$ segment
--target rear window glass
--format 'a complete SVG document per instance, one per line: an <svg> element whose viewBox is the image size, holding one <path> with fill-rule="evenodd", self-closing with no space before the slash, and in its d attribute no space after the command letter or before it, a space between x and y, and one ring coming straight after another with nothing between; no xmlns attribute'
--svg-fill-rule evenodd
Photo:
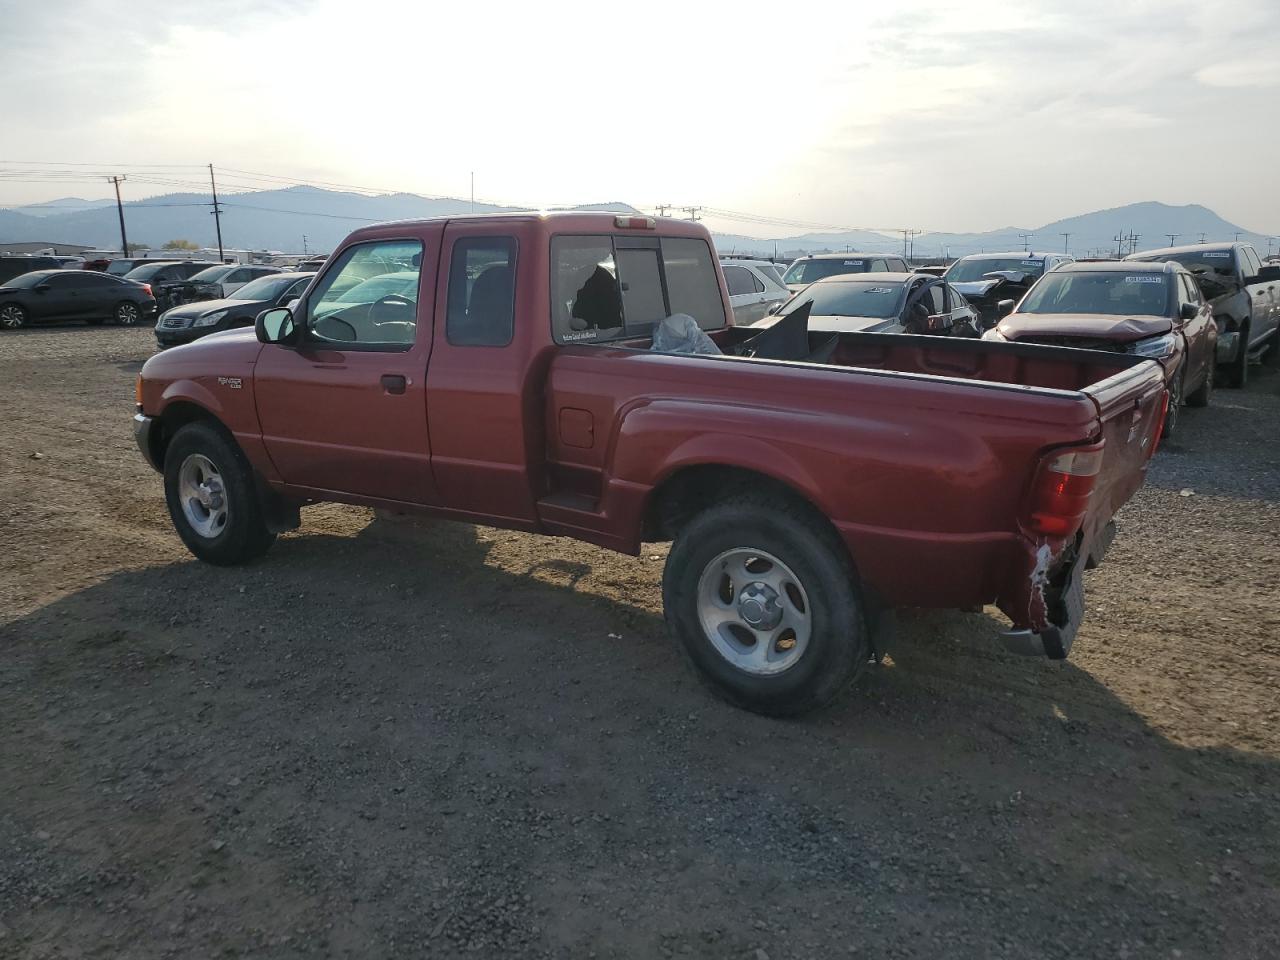
<svg viewBox="0 0 1280 960"><path fill-rule="evenodd" d="M666 238L638 243L627 237L616 242L612 236L557 236L552 239L552 333L558 342L595 341L648 335L656 324L671 314L684 313L693 317L703 329L719 329L727 324L714 258L706 241L694 238Z"/></svg>

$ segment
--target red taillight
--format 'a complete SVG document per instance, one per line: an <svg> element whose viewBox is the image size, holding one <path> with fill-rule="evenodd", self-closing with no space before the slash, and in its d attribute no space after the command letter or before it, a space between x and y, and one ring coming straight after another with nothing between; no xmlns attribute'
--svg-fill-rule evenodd
<svg viewBox="0 0 1280 960"><path fill-rule="evenodd" d="M656 229L656 219L649 217L625 216L615 216L615 227L622 229Z"/></svg>
<svg viewBox="0 0 1280 960"><path fill-rule="evenodd" d="M1040 465L1032 488L1028 511L1028 527L1035 532L1054 537L1068 537L1074 534L1082 522L1087 511L1089 500L1102 464L1103 443L1091 446L1055 451L1045 456Z"/></svg>
<svg viewBox="0 0 1280 960"><path fill-rule="evenodd" d="M146 295L151 296L153 295L151 285L148 283L143 283L142 286L144 291Z"/></svg>

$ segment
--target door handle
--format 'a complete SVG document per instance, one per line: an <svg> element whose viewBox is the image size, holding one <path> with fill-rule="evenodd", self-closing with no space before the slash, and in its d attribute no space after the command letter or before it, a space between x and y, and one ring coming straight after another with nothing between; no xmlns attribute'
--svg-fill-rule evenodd
<svg viewBox="0 0 1280 960"><path fill-rule="evenodd" d="M406 389L407 384L406 377L402 375L385 374L381 376L380 381L383 388L386 393L396 395L404 394Z"/></svg>

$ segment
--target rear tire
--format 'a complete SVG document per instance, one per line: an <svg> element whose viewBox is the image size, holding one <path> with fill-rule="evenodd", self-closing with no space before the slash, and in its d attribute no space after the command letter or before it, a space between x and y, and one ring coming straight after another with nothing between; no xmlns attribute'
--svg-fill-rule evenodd
<svg viewBox="0 0 1280 960"><path fill-rule="evenodd" d="M27 324L29 320L29 316L25 308L15 303L11 303L0 306L0 329L13 330L19 329Z"/></svg>
<svg viewBox="0 0 1280 960"><path fill-rule="evenodd" d="M141 318L141 313L137 305L128 301L120 302L115 308L114 313L114 318L116 323L121 326L133 326L137 324Z"/></svg>
<svg viewBox="0 0 1280 960"><path fill-rule="evenodd" d="M1226 383L1230 388L1242 389L1247 385L1249 360L1248 352L1249 325L1246 321L1239 330L1237 356L1225 369Z"/></svg>
<svg viewBox="0 0 1280 960"><path fill-rule="evenodd" d="M267 529L255 487L252 468L235 442L214 424L196 421L181 428L167 447L164 465L164 482L167 505L176 530L189 551L202 561L221 566L238 565L259 557L271 546L276 536Z"/></svg>
<svg viewBox="0 0 1280 960"><path fill-rule="evenodd" d="M1187 396L1186 402L1188 406L1202 408L1209 406L1214 386L1215 366L1212 362L1207 365L1207 370L1203 380L1197 389Z"/></svg>
<svg viewBox="0 0 1280 960"><path fill-rule="evenodd" d="M864 669L870 654L869 636L852 566L838 537L825 520L805 504L747 495L733 498L697 514L677 535L664 569L663 594L666 619L683 652L702 681L719 697L738 707L769 716L796 716L830 702Z"/></svg>

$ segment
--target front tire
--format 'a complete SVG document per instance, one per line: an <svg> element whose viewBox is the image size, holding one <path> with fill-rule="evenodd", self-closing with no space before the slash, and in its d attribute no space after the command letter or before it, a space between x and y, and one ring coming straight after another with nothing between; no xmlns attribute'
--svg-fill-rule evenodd
<svg viewBox="0 0 1280 960"><path fill-rule="evenodd" d="M1175 435L1184 395L1185 385L1186 367L1185 362L1172 379L1169 392L1168 407L1161 435L1161 440L1168 440Z"/></svg>
<svg viewBox="0 0 1280 960"><path fill-rule="evenodd" d="M719 697L740 708L771 716L794 716L811 711L838 696L866 665L871 648L852 566L834 530L807 505L749 496L736 497L696 515L677 535L664 569L663 598L668 625L700 679Z"/></svg>
<svg viewBox="0 0 1280 960"><path fill-rule="evenodd" d="M0 328L11 330L19 329L28 323L29 316L25 308L14 302L0 307Z"/></svg>
<svg viewBox="0 0 1280 960"><path fill-rule="evenodd" d="M137 305L128 301L118 303L114 311L114 318L116 323L121 326L133 326L137 324L141 318L141 313Z"/></svg>
<svg viewBox="0 0 1280 960"><path fill-rule="evenodd" d="M234 441L214 425L197 421L182 427L170 443L165 455L164 482L167 505L176 530L189 551L202 561L221 566L239 565L261 556L274 541L276 535L268 531L254 484L252 468Z"/></svg>
<svg viewBox="0 0 1280 960"><path fill-rule="evenodd" d="M1248 356L1249 336L1249 325L1246 321L1239 330L1237 356L1226 368L1226 382L1229 387L1237 389L1242 389L1247 385L1249 360Z"/></svg>

